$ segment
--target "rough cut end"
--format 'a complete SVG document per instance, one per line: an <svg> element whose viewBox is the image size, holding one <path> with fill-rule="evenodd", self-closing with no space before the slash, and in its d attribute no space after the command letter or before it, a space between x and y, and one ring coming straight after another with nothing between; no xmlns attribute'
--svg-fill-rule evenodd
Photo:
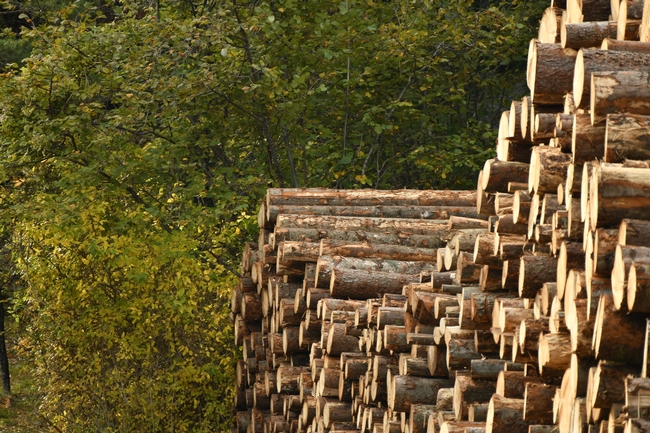
<svg viewBox="0 0 650 433"><path fill-rule="evenodd" d="M576 61L574 71L573 92L574 104L576 107L580 106L581 101L584 87L584 81L585 77L584 64L583 49L580 49L576 57Z"/></svg>
<svg viewBox="0 0 650 433"><path fill-rule="evenodd" d="M528 56L527 61L527 84L531 92L531 99L534 92L534 79L536 72L537 50L536 45L539 41L536 39L532 39L529 44Z"/></svg>
<svg viewBox="0 0 650 433"><path fill-rule="evenodd" d="M635 302L636 295L637 279L636 270L635 266L631 266L628 277L627 288L627 305L629 311L633 311Z"/></svg>

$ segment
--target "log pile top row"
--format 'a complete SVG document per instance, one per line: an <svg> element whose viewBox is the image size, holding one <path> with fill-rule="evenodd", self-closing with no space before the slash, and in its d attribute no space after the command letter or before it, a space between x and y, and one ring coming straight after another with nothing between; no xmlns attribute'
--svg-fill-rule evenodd
<svg viewBox="0 0 650 433"><path fill-rule="evenodd" d="M542 17L538 38L530 43L527 79L531 93L502 113L496 158L486 161L474 191L269 189L258 215L259 240L244 247L240 283L233 288L231 304L237 344L242 345L243 359L238 363L235 407L236 433L323 433L327 432L418 433L624 433L650 431L650 381L647 377L650 304L650 6L637 1L556 0Z"/></svg>

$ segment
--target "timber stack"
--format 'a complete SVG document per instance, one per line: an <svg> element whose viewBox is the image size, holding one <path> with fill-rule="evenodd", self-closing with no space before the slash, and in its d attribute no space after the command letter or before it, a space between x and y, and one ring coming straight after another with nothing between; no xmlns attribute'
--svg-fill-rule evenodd
<svg viewBox="0 0 650 433"><path fill-rule="evenodd" d="M542 17L538 37L530 43L527 78L530 94L502 114L495 158L485 162L475 191L269 189L259 212L260 239L244 247L240 282L233 290L231 303L237 344L243 347L243 359L237 365L235 416L237 433L426 433L650 433L649 325L650 311L650 3L634 0L555 0Z"/></svg>

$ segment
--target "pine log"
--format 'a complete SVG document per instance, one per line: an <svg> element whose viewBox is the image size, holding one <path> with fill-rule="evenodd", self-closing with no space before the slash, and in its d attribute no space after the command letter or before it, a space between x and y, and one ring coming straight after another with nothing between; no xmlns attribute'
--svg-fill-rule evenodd
<svg viewBox="0 0 650 433"><path fill-rule="evenodd" d="M519 273L519 295L523 298L534 298L538 290L541 289L545 282L552 281L557 278L557 259L553 257L543 256L522 256L520 260Z"/></svg>
<svg viewBox="0 0 650 433"><path fill-rule="evenodd" d="M486 433L527 433L528 429L528 423L523 420L523 415L524 399L511 399L499 396L498 394L494 394L491 399L489 405L486 423Z"/></svg>
<svg viewBox="0 0 650 433"><path fill-rule="evenodd" d="M496 388L495 393L503 397L510 398L525 399L525 391L528 383L541 383L541 378L534 376L528 376L522 371L501 371L497 379Z"/></svg>
<svg viewBox="0 0 650 433"><path fill-rule="evenodd" d="M402 245L374 243L370 242L357 242L326 240L321 240L321 257L327 252L331 254L347 257L353 257L361 259L375 259L420 262L430 262L436 260L436 251L432 248L415 248ZM441 241L439 237L438 240L432 244L436 248ZM402 236L410 236L407 233Z"/></svg>
<svg viewBox="0 0 650 433"><path fill-rule="evenodd" d="M529 183L529 192L535 191L537 194L548 193L555 193L559 184L565 182L566 172L566 165L570 160L570 156L562 153L560 149L543 146L541 147L535 147L531 156Z"/></svg>
<svg viewBox="0 0 650 433"><path fill-rule="evenodd" d="M402 292L402 287L407 284L417 281L418 276L392 273L386 272L375 272L360 270L340 269L334 268L332 272L330 287L330 292L331 296L337 298L366 299L380 297L385 293L393 293L398 294Z"/></svg>
<svg viewBox="0 0 650 433"><path fill-rule="evenodd" d="M637 52L644 53L650 52L650 43L631 40L618 40L609 38L602 41L601 49L605 50L618 51Z"/></svg>
<svg viewBox="0 0 650 433"><path fill-rule="evenodd" d="M577 164L582 164L597 158L602 158L605 153L605 143L606 123L605 119L601 118L596 122L592 124L592 120L590 114L582 114L576 113L574 116L574 124L572 132L572 163Z"/></svg>
<svg viewBox="0 0 650 433"><path fill-rule="evenodd" d="M650 116L638 114L626 114L608 114L606 122L605 147L605 156L604 160L608 162L622 162L626 159L636 159L641 160L650 159L650 147L647 142L647 138L650 133ZM644 110L631 110L628 108L619 110L636 112ZM644 107L642 96L634 102L638 101ZM650 84L646 84L649 90ZM641 91L637 89L637 93Z"/></svg>
<svg viewBox="0 0 650 433"><path fill-rule="evenodd" d="M371 189L349 190L337 190L321 188L301 188L291 189L269 188L267 192L265 202L267 206L278 205L313 205L346 206L397 205L430 206L461 206L472 205L476 199L475 192L469 191L432 191L410 190L375 190Z"/></svg>
<svg viewBox="0 0 650 433"><path fill-rule="evenodd" d="M409 411L412 404L425 404L431 402L438 394L439 389L453 386L453 381L448 379L426 378L397 375L391 377L390 385L388 389L388 407L392 410L398 412L405 412Z"/></svg>
<svg viewBox="0 0 650 433"><path fill-rule="evenodd" d="M562 104L564 94L571 91L575 59L578 53L571 49L563 49L561 44L550 43L542 43L534 39L530 43L529 48L527 74L527 80L528 86L531 91L531 102L548 105L557 104Z"/></svg>
<svg viewBox="0 0 650 433"><path fill-rule="evenodd" d="M590 103L590 94L591 74L600 71L611 71L644 70L650 66L650 55L620 51L614 51L594 49L581 49L578 53L575 59L575 72L573 82L573 94L574 102L577 108L588 108Z"/></svg>
<svg viewBox="0 0 650 433"><path fill-rule="evenodd" d="M446 356L447 366L448 370L457 370L468 369L470 368L472 359L481 359L481 354L475 350L475 343L474 339L469 340L467 339L451 339L447 345Z"/></svg>
<svg viewBox="0 0 650 433"><path fill-rule="evenodd" d="M526 235L528 230L527 224L516 224L514 223L512 214L500 215L497 224L496 222L495 232L499 235Z"/></svg>
<svg viewBox="0 0 650 433"><path fill-rule="evenodd" d="M561 27L561 43L563 48L570 48L576 50L583 48L600 47L602 42L606 38L615 38L617 33L617 22L601 21L599 22L564 23Z"/></svg>
<svg viewBox="0 0 650 433"><path fill-rule="evenodd" d="M539 42L544 43L560 43L560 30L562 19L562 15L563 9L559 7L547 7L540 22L540 25L538 35Z"/></svg>
<svg viewBox="0 0 650 433"><path fill-rule="evenodd" d="M354 336L346 334L346 325L341 323L333 323L329 331L327 342L327 353L331 356L337 356L344 352L360 352L358 338Z"/></svg>
<svg viewBox="0 0 650 433"><path fill-rule="evenodd" d="M598 164L592 173L593 179L590 183L591 190L589 196L590 210L590 223L593 231L598 227L606 227L618 224L624 218L637 218L642 219L650 213L650 169L632 168L622 168L608 164Z"/></svg>
<svg viewBox="0 0 650 433"><path fill-rule="evenodd" d="M347 242L367 242L373 245L384 245L401 246L415 248L437 248L444 243L438 237L427 235L412 234L408 230L402 231L398 231L388 230L375 232L363 230L328 230L312 228L281 228L276 226L273 233L274 243L285 241L316 242L326 239Z"/></svg>
<svg viewBox="0 0 650 433"><path fill-rule="evenodd" d="M457 375L455 379L453 402L453 409L457 420L467 419L470 405L477 403L485 404L489 402L496 389L494 381L488 380L473 379L470 375Z"/></svg>
<svg viewBox="0 0 650 433"><path fill-rule="evenodd" d="M596 316L594 330L594 350L598 359L623 362L638 366L642 365L646 323L643 317L633 314L626 314L615 309L613 300L611 295L601 295Z"/></svg>
<svg viewBox="0 0 650 433"><path fill-rule="evenodd" d="M381 218L433 219L447 219L453 215L463 216L473 218L477 217L476 211L472 202L472 206L424 206L399 204L387 205L363 206L297 205L273 205L267 208L265 227L270 228L274 226L280 214L300 215L343 216Z"/></svg>
<svg viewBox="0 0 650 433"><path fill-rule="evenodd" d="M507 192L507 186L509 182L524 182L528 177L528 172L529 166L525 163L504 161L500 161L496 159L490 159L485 162L483 170L482 185L483 192Z"/></svg>
<svg viewBox="0 0 650 433"><path fill-rule="evenodd" d="M570 366L571 356L571 342L569 333L541 333L539 339L538 359L540 371L547 375L561 375L564 370Z"/></svg>

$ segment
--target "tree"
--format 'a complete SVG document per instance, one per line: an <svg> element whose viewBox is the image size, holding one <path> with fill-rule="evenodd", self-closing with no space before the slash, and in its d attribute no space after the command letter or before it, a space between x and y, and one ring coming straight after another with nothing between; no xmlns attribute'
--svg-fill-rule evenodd
<svg viewBox="0 0 650 433"><path fill-rule="evenodd" d="M33 48L23 67L11 66L0 78L0 199L0 217L9 231L8 243L21 284L13 297L14 310L30 324L26 337L32 350L36 376L44 391L42 414L61 431L209 431L227 428L235 351L227 311L228 292L238 272L238 256L245 240L254 238L257 205L267 186L400 187L471 187L474 181L470 174L494 147L493 125L506 96L520 89L510 86L513 75L522 73L528 14L536 15L534 6L518 2L483 5L451 0L417 4L347 0L335 6L291 0L246 2L230 1L198 2L189 0L178 3L134 3L65 6L21 34Z"/></svg>

